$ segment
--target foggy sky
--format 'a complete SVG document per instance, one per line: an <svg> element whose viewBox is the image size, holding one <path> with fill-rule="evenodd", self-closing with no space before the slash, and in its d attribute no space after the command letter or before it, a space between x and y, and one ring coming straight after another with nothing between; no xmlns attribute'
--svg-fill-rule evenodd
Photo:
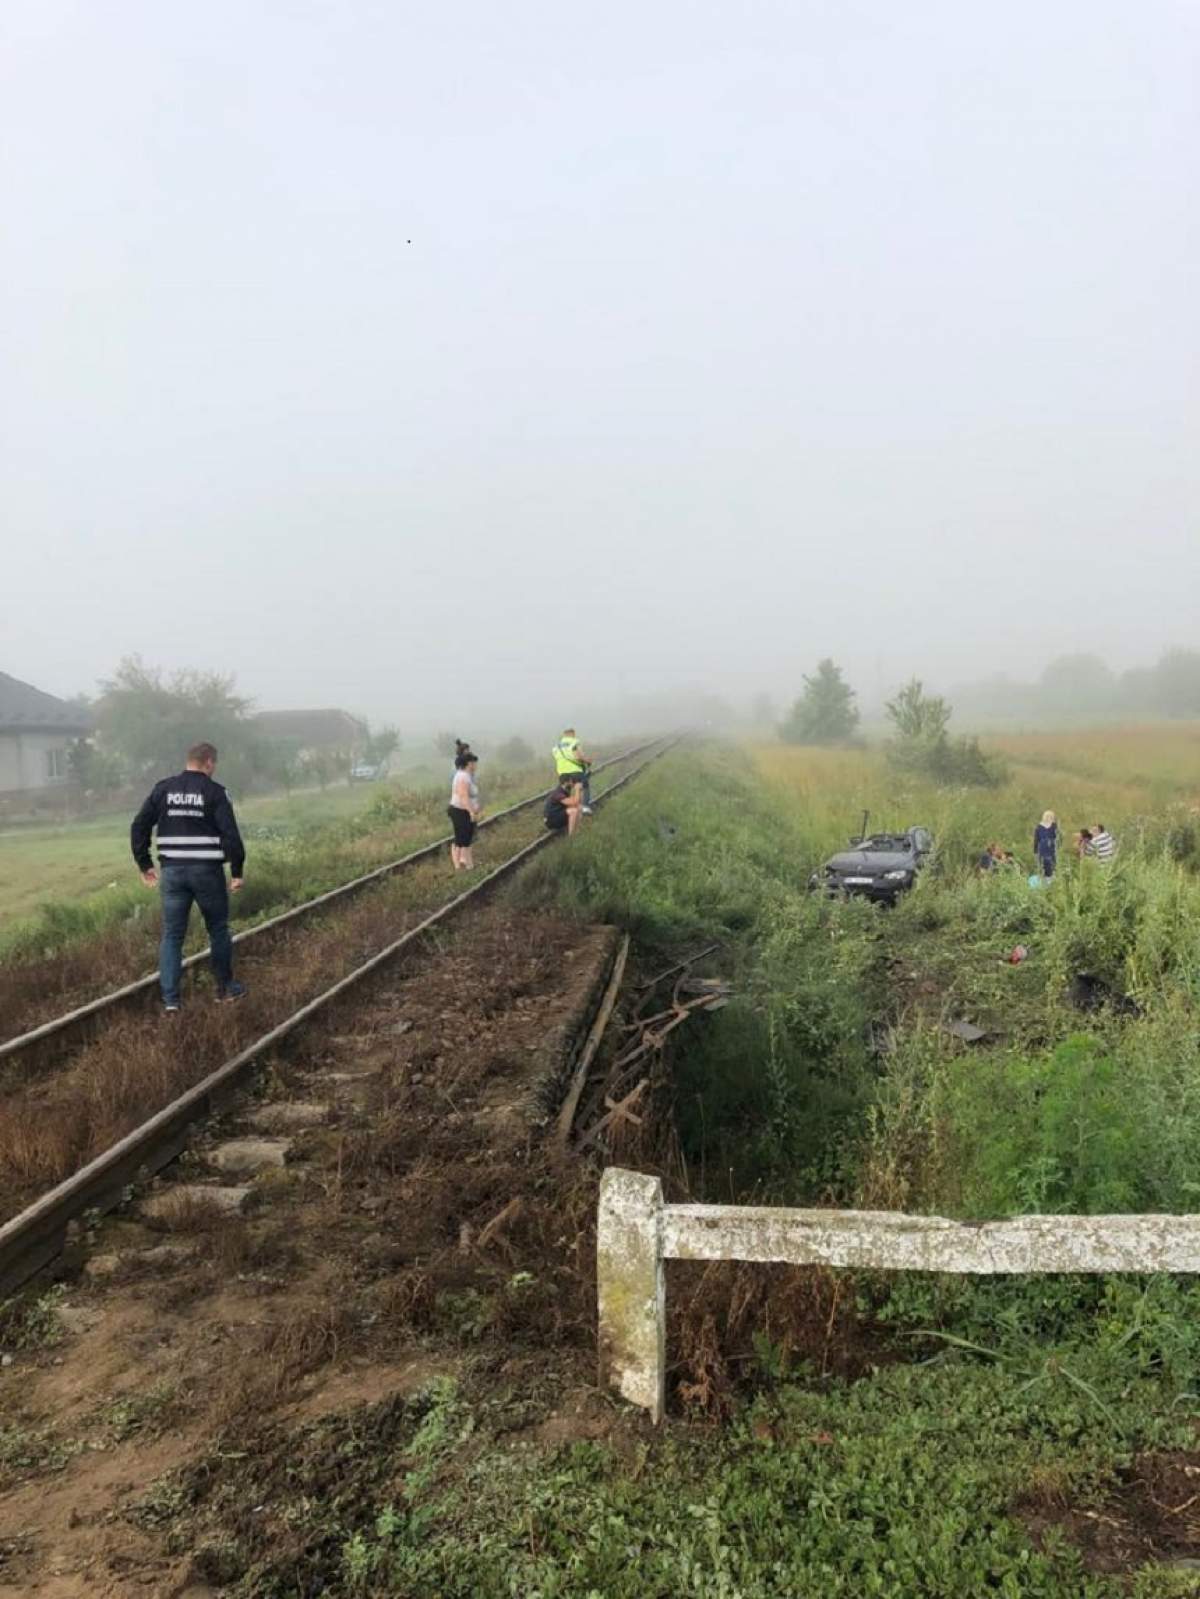
<svg viewBox="0 0 1200 1599"><path fill-rule="evenodd" d="M789 699L819 656L832 652L867 697L916 671L937 684L1000 670L1031 678L1053 654L1096 649L1121 668L1197 638L1197 79L1200 15L1187 0L1014 0L984 7L955 0L833 0L390 3L301 0L7 0L0 72L3 225L0 668L60 695L88 689L130 650L157 664L230 669L263 706L338 704L407 726L572 720L572 707L687 683Z"/></svg>

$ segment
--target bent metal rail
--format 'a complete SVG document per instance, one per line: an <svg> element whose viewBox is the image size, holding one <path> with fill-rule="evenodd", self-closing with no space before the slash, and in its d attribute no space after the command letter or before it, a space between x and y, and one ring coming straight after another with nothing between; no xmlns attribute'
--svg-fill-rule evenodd
<svg viewBox="0 0 1200 1599"><path fill-rule="evenodd" d="M376 868L234 935L233 943L240 943L312 913L436 855L450 844L451 838L447 835L404 856ZM98 1014L147 992L158 983L158 972L154 971L0 1044L0 1060L12 1057L74 1027L80 1027ZM486 818L479 826L485 828L521 812L542 801L549 790L543 790ZM593 766L594 774L629 760L661 743L661 738L638 745ZM205 960L210 952L206 948L184 960L183 969L193 968Z"/></svg>
<svg viewBox="0 0 1200 1599"><path fill-rule="evenodd" d="M173 1160L184 1148L191 1125L212 1115L234 1095L254 1064L317 1013L466 905L516 870L557 836L548 832L535 838L465 892L455 897L248 1046L66 1180L0 1227L0 1297L12 1292L63 1250L69 1223L87 1213L108 1211L121 1203L130 1185L141 1175L151 1175ZM593 800L594 807L604 803L680 741L675 737L655 742L653 752Z"/></svg>

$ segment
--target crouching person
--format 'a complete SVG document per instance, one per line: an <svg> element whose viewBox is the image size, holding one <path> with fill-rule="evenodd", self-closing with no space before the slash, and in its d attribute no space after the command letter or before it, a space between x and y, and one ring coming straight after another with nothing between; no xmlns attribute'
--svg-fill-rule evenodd
<svg viewBox="0 0 1200 1599"><path fill-rule="evenodd" d="M183 945L193 901L199 906L209 938L211 962L219 1000L235 1000L245 995L245 987L234 979L225 862L229 864L231 876L228 888L237 891L242 887L245 850L226 789L212 779L218 752L211 743L199 743L188 751L185 771L158 782L139 810L131 826L131 848L144 883L161 886L162 924L159 964L163 1004L167 1012L179 1011ZM156 833L158 872L153 868L150 847L152 830Z"/></svg>
<svg viewBox="0 0 1200 1599"><path fill-rule="evenodd" d="M578 780L570 774L560 776L558 786L548 795L544 805L545 826L552 832L573 835L576 830L582 810L582 791Z"/></svg>

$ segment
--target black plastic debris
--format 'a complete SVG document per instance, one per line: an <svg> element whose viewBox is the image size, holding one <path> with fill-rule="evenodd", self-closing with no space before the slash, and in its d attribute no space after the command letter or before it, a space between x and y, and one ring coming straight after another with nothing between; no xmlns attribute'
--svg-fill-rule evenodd
<svg viewBox="0 0 1200 1599"><path fill-rule="evenodd" d="M1117 1015L1140 1016L1143 1010L1132 997L1117 990L1097 975L1085 972L1076 974L1068 985L1067 996L1070 1003L1081 1011L1092 1012L1107 1007Z"/></svg>

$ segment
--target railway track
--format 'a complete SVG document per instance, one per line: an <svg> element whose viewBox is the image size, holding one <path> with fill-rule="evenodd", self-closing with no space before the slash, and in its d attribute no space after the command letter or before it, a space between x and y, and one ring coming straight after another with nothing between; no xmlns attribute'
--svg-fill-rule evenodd
<svg viewBox="0 0 1200 1599"><path fill-rule="evenodd" d="M259 1062L314 1017L440 925L452 920L464 907L479 900L555 839L547 832L534 838L466 891L451 899L247 1045L103 1152L0 1226L0 1297L10 1294L63 1250L71 1222L116 1208L137 1180L153 1174L176 1158L186 1145L192 1128L221 1110L235 1096ZM610 766L640 754L644 757L592 801L599 808L680 741L672 736L628 751L604 764ZM276 925L446 847L440 841L272 920ZM107 1009L114 1011L132 994L140 993L157 978L154 974L46 1025L50 1029L72 1025L80 1015L90 1024ZM496 816L493 821L538 802L539 794ZM43 1028L24 1036L31 1041L46 1035ZM264 931L272 924L265 923L241 936Z"/></svg>
<svg viewBox="0 0 1200 1599"><path fill-rule="evenodd" d="M72 1038L88 1034L105 1015L155 994L159 979L155 970L0 1043L0 1066L70 1043ZM448 835L384 864L234 935L233 943L240 946L264 934L273 933L348 899L439 854L452 842ZM486 818L480 825L481 831L540 804L548 791L544 789ZM648 741L594 765L594 775L634 759L662 743L662 739ZM193 970L209 957L207 947L184 959L183 970Z"/></svg>

